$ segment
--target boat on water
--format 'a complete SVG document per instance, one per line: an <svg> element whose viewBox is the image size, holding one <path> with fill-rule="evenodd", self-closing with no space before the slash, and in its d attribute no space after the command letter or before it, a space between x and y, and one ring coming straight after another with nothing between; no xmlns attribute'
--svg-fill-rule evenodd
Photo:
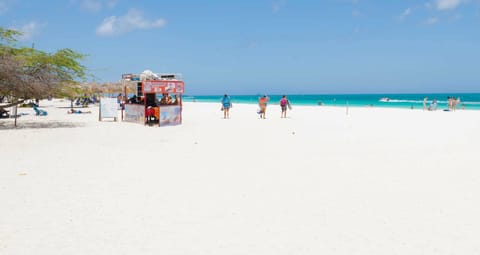
<svg viewBox="0 0 480 255"><path fill-rule="evenodd" d="M379 101L382 102L389 102L390 100L390 98L386 97L381 98Z"/></svg>

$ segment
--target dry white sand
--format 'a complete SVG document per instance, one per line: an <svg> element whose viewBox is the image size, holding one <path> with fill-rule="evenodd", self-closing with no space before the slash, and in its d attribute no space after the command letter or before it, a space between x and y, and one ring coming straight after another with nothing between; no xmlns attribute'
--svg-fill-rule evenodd
<svg viewBox="0 0 480 255"><path fill-rule="evenodd" d="M45 101L40 104L50 114L45 117L33 116L33 109L22 109L31 114L18 119L19 128L11 130L12 120L0 120L0 254L170 254L275 254L480 254L480 206L477 199L480 194L480 158L478 153L480 122L480 111L430 112L395 109L351 108L347 117L345 108L294 106L287 119L280 119L279 106L270 105L266 120L258 119L255 106L235 104L230 119L224 120L219 104L184 103L184 121L181 126L160 128L120 122L98 122L98 108L90 107L94 114L66 115L68 102Z"/></svg>

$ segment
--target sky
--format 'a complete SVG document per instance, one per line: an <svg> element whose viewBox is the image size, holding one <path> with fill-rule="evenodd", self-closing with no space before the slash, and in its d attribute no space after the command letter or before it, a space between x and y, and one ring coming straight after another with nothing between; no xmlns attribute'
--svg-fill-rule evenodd
<svg viewBox="0 0 480 255"><path fill-rule="evenodd" d="M139 73L147 69L157 73L181 73L185 82L186 93L199 95L220 94L314 94L480 92L480 0L317 0L229 0L184 0L131 1L121 0L52 0L48 1L24 0L0 0L0 27L19 30L24 33L18 44L50 52L67 47L88 56L83 63L97 82L119 81L122 74Z"/></svg>

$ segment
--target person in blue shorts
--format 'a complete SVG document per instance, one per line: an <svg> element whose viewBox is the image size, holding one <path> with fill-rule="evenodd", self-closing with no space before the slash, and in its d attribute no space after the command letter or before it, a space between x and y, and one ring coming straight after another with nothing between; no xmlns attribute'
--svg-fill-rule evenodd
<svg viewBox="0 0 480 255"><path fill-rule="evenodd" d="M231 99L226 93L221 100L222 105L222 109L224 113L224 119L230 118L229 117L229 110L232 106Z"/></svg>

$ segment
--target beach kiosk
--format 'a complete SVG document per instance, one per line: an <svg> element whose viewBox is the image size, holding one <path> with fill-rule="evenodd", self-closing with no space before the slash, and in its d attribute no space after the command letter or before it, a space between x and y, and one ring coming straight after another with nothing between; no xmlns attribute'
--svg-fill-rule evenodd
<svg viewBox="0 0 480 255"><path fill-rule="evenodd" d="M178 125L182 124L182 96L184 92L184 83L180 74L156 74L148 70L140 74L126 74L122 75L122 82L131 85L133 84L136 89L135 94L126 101L124 109L124 121L143 124L163 126Z"/></svg>

